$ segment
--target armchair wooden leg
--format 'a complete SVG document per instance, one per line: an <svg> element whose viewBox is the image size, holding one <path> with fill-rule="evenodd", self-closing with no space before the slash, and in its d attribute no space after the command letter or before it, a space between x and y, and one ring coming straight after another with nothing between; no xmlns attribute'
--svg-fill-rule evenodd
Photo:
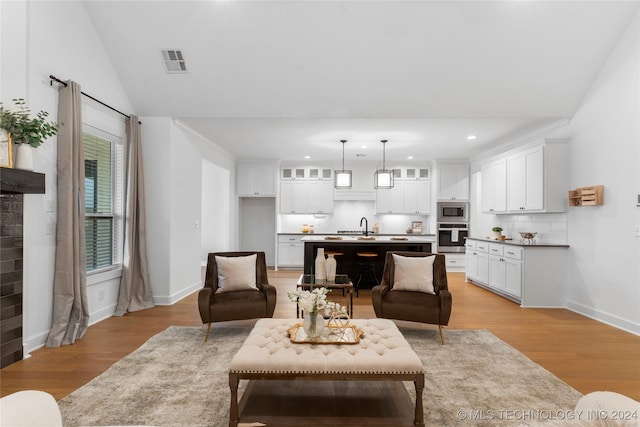
<svg viewBox="0 0 640 427"><path fill-rule="evenodd" d="M208 322L207 329L204 342L207 342L211 327L211 323L209 323Z"/></svg>
<svg viewBox="0 0 640 427"><path fill-rule="evenodd" d="M438 325L439 327L439 331L441 340L441 344L444 345L445 345L445 340L443 332L443 328L442 325Z"/></svg>

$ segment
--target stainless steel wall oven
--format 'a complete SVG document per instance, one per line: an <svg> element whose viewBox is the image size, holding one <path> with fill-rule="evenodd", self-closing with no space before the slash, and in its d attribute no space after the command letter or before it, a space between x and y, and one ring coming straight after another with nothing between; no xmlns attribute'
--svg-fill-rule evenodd
<svg viewBox="0 0 640 427"><path fill-rule="evenodd" d="M465 238L468 237L468 223L437 223L437 253L460 253L465 251Z"/></svg>

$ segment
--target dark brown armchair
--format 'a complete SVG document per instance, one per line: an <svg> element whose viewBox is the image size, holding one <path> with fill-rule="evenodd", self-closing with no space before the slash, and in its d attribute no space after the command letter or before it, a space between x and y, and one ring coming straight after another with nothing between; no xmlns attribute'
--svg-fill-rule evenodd
<svg viewBox="0 0 640 427"><path fill-rule="evenodd" d="M261 318L268 318L273 316L276 303L276 288L268 283L266 264L264 252L221 252L217 253L209 253L204 284L204 288L199 292L198 299L199 312L203 323L208 325L204 342L208 340L212 322L217 322L244 319ZM236 290L216 293L219 288L219 271L215 257L244 257L256 254L255 275L257 290Z"/></svg>
<svg viewBox="0 0 640 427"><path fill-rule="evenodd" d="M424 252L395 252L389 251L386 255L383 275L381 283L372 289L373 306L377 317L391 319L411 321L438 325L442 344L445 342L442 327L447 325L449 321L452 307L452 297L448 287L444 255L437 253L433 265L433 286L435 294L415 291L396 290L392 291L394 286L395 266L393 254L409 257L427 257L435 254Z"/></svg>

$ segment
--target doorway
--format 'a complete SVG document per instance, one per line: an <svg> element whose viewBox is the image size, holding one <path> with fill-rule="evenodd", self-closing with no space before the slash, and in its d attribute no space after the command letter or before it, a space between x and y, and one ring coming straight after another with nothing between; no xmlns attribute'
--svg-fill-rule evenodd
<svg viewBox="0 0 640 427"><path fill-rule="evenodd" d="M241 197L239 200L239 251L264 251L266 256L266 261L268 266L275 266L275 260L276 210L274 197Z"/></svg>

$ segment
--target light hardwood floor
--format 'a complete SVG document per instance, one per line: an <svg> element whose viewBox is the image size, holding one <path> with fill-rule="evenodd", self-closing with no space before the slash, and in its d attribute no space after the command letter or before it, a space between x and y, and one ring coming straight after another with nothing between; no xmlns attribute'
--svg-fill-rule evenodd
<svg viewBox="0 0 640 427"><path fill-rule="evenodd" d="M600 390L616 391L640 401L640 337L631 334L563 309L523 309L516 304L464 281L464 273L448 273L449 284L453 297L452 317L448 329L487 329L498 337L511 345L582 393ZM161 306L120 317L112 317L90 327L84 337L73 345L52 349L43 348L33 352L31 357L0 370L0 390L2 396L21 390L32 389L43 390L60 399L102 373L111 365L143 344L147 339L171 325L197 326L201 324L197 308L197 292L171 306ZM300 271L275 271L269 270L269 281L277 287L278 299L274 316L280 318L295 317L295 305L288 300L287 292L294 289ZM354 318L374 318L369 291L361 291L359 297L354 299ZM398 321L400 325L429 329L438 327ZM330 299L340 301L341 295L330 293ZM215 328L222 324L216 324L211 331L215 340ZM253 323L253 321L239 321L234 323ZM203 337L206 329L202 326Z"/></svg>

